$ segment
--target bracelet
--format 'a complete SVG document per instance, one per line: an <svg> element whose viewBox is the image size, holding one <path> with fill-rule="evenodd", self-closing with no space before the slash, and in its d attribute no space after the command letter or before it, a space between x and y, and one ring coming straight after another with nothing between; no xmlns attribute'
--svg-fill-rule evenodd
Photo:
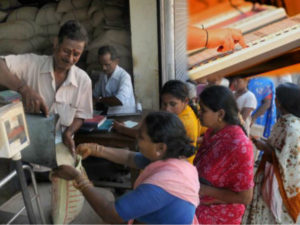
<svg viewBox="0 0 300 225"><path fill-rule="evenodd" d="M206 37L205 48L207 48L208 42L208 33L207 29L204 29L204 30L206 33Z"/></svg>
<svg viewBox="0 0 300 225"><path fill-rule="evenodd" d="M96 154L100 153L101 154L104 148L104 146L100 145L97 144L96 147L94 154Z"/></svg>
<svg viewBox="0 0 300 225"><path fill-rule="evenodd" d="M82 192L82 191L88 187L92 187L93 185L87 177L82 177L82 178L78 183L74 178L73 182L73 186L78 190Z"/></svg>

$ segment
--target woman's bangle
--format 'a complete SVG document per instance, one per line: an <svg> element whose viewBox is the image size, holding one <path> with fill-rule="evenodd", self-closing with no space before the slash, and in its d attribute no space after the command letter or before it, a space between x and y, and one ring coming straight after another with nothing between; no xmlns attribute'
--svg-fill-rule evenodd
<svg viewBox="0 0 300 225"><path fill-rule="evenodd" d="M206 33L206 37L205 48L207 48L208 42L208 33L207 29L204 29L204 30Z"/></svg>

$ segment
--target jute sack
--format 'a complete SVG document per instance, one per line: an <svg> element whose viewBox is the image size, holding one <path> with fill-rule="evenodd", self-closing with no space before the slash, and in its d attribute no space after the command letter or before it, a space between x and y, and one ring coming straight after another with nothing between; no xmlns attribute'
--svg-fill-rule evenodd
<svg viewBox="0 0 300 225"><path fill-rule="evenodd" d="M0 22L1 22L7 17L8 13L6 12L0 11Z"/></svg>
<svg viewBox="0 0 300 225"><path fill-rule="evenodd" d="M104 18L104 14L102 9L100 9L96 11L92 14L92 19L93 25L94 27L98 27L102 22L103 24Z"/></svg>
<svg viewBox="0 0 300 225"><path fill-rule="evenodd" d="M69 181L56 177L51 176L52 186L52 194L51 205L53 224L68 224L74 220L78 215L81 211L84 203L84 198L81 192L73 186L73 181ZM73 166L85 176L86 174L84 169L81 163L81 157L77 156L75 160L72 156L68 148L63 144L61 143L56 145L56 156L58 165L63 165L61 164Z"/></svg>
<svg viewBox="0 0 300 225"><path fill-rule="evenodd" d="M60 25L58 24L50 24L46 25L40 27L40 33L38 33L42 36L57 36L60 28Z"/></svg>
<svg viewBox="0 0 300 225"><path fill-rule="evenodd" d="M88 10L88 8L84 8L80 9L77 9L69 11L63 15L63 16L60 22L61 25L70 20L76 20L81 21L88 20L89 18L89 16L87 12Z"/></svg>
<svg viewBox="0 0 300 225"><path fill-rule="evenodd" d="M112 6L125 7L126 5L126 1L124 0L108 0L110 1L105 1L105 4L108 5Z"/></svg>
<svg viewBox="0 0 300 225"><path fill-rule="evenodd" d="M130 32L125 30L107 30L101 35L96 38L90 43L89 48L92 49L92 48L104 45L116 44L125 46L129 48L130 48L131 44L131 41Z"/></svg>
<svg viewBox="0 0 300 225"><path fill-rule="evenodd" d="M63 13L67 12L71 10L84 8L89 6L91 0L60 0L57 7L57 12L62 13Z"/></svg>
<svg viewBox="0 0 300 225"><path fill-rule="evenodd" d="M99 24L93 31L92 39L93 38L94 39L101 35L106 31L103 27L102 24Z"/></svg>
<svg viewBox="0 0 300 225"><path fill-rule="evenodd" d="M53 3L49 4L47 4L40 8L36 16L36 20L35 20L37 24L42 25L57 24L61 21L62 17L62 13L60 13L56 12L57 4Z"/></svg>
<svg viewBox="0 0 300 225"><path fill-rule="evenodd" d="M18 2L18 0L1 0L0 3L0 9L2 10L6 10L12 8L18 7L21 6L21 3Z"/></svg>
<svg viewBox="0 0 300 225"><path fill-rule="evenodd" d="M93 31L93 25L91 21L92 20L87 20L83 21L80 21L80 22L85 28L88 33L92 33Z"/></svg>
<svg viewBox="0 0 300 225"><path fill-rule="evenodd" d="M10 39L0 40L0 53L1 55L14 54L33 53L45 48L50 45L48 38L39 36L35 36L35 37L29 39L23 40Z"/></svg>
<svg viewBox="0 0 300 225"><path fill-rule="evenodd" d="M106 20L110 21L110 20L114 21L115 20L119 20L121 19L123 15L123 11L122 8L117 7L113 7L109 6L107 7L105 7L103 11L104 11L104 15Z"/></svg>
<svg viewBox="0 0 300 225"><path fill-rule="evenodd" d="M0 35L0 39L14 39L21 40L28 39L40 33L40 27L32 21L27 20L23 20L21 21L14 21L10 22L0 23L0 31L1 29Z"/></svg>
<svg viewBox="0 0 300 225"><path fill-rule="evenodd" d="M22 7L17 9L16 9L10 13L7 19L8 23L10 21L24 20L28 20L35 21L36 16L38 11L38 8L36 7Z"/></svg>
<svg viewBox="0 0 300 225"><path fill-rule="evenodd" d="M105 5L105 3L103 1L99 0L92 0L92 1L88 10L89 17L90 15L91 17L94 13L96 11L100 9L103 9Z"/></svg>

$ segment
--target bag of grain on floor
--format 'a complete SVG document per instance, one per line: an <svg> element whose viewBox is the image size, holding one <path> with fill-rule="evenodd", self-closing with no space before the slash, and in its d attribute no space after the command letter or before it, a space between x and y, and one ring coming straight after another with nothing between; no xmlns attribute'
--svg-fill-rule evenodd
<svg viewBox="0 0 300 225"><path fill-rule="evenodd" d="M69 181L53 176L51 177L52 185L52 190L51 211L53 222L53 224L68 224L74 220L78 216L82 209L84 202L84 198L81 192L73 186L73 180ZM68 165L75 166L76 169L86 176L85 171L81 163L81 157L77 155L76 159L73 158L68 148L62 143L56 145L56 154L57 162L58 166L63 164Z"/></svg>

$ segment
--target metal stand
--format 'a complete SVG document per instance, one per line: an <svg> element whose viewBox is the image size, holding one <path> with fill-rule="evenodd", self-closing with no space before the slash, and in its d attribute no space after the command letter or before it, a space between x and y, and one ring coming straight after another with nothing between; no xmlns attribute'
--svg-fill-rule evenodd
<svg viewBox="0 0 300 225"><path fill-rule="evenodd" d="M37 220L35 216L32 204L32 200L36 199L37 206L38 212L39 210L39 215L43 224L46 224L45 218L43 213L37 188L37 186L34 174L30 166L26 165L22 165L22 164L21 160L14 160L16 166L16 170L12 172L4 178L5 179L0 180L0 189L3 186L13 178L17 175L18 175L19 180L21 188L23 198L25 206L21 209L11 218L7 224L11 224L21 213L24 209L26 209L30 225L31 224L37 224ZM28 170L31 178L34 191L34 195L31 199L28 189L27 184L25 177L24 170Z"/></svg>

